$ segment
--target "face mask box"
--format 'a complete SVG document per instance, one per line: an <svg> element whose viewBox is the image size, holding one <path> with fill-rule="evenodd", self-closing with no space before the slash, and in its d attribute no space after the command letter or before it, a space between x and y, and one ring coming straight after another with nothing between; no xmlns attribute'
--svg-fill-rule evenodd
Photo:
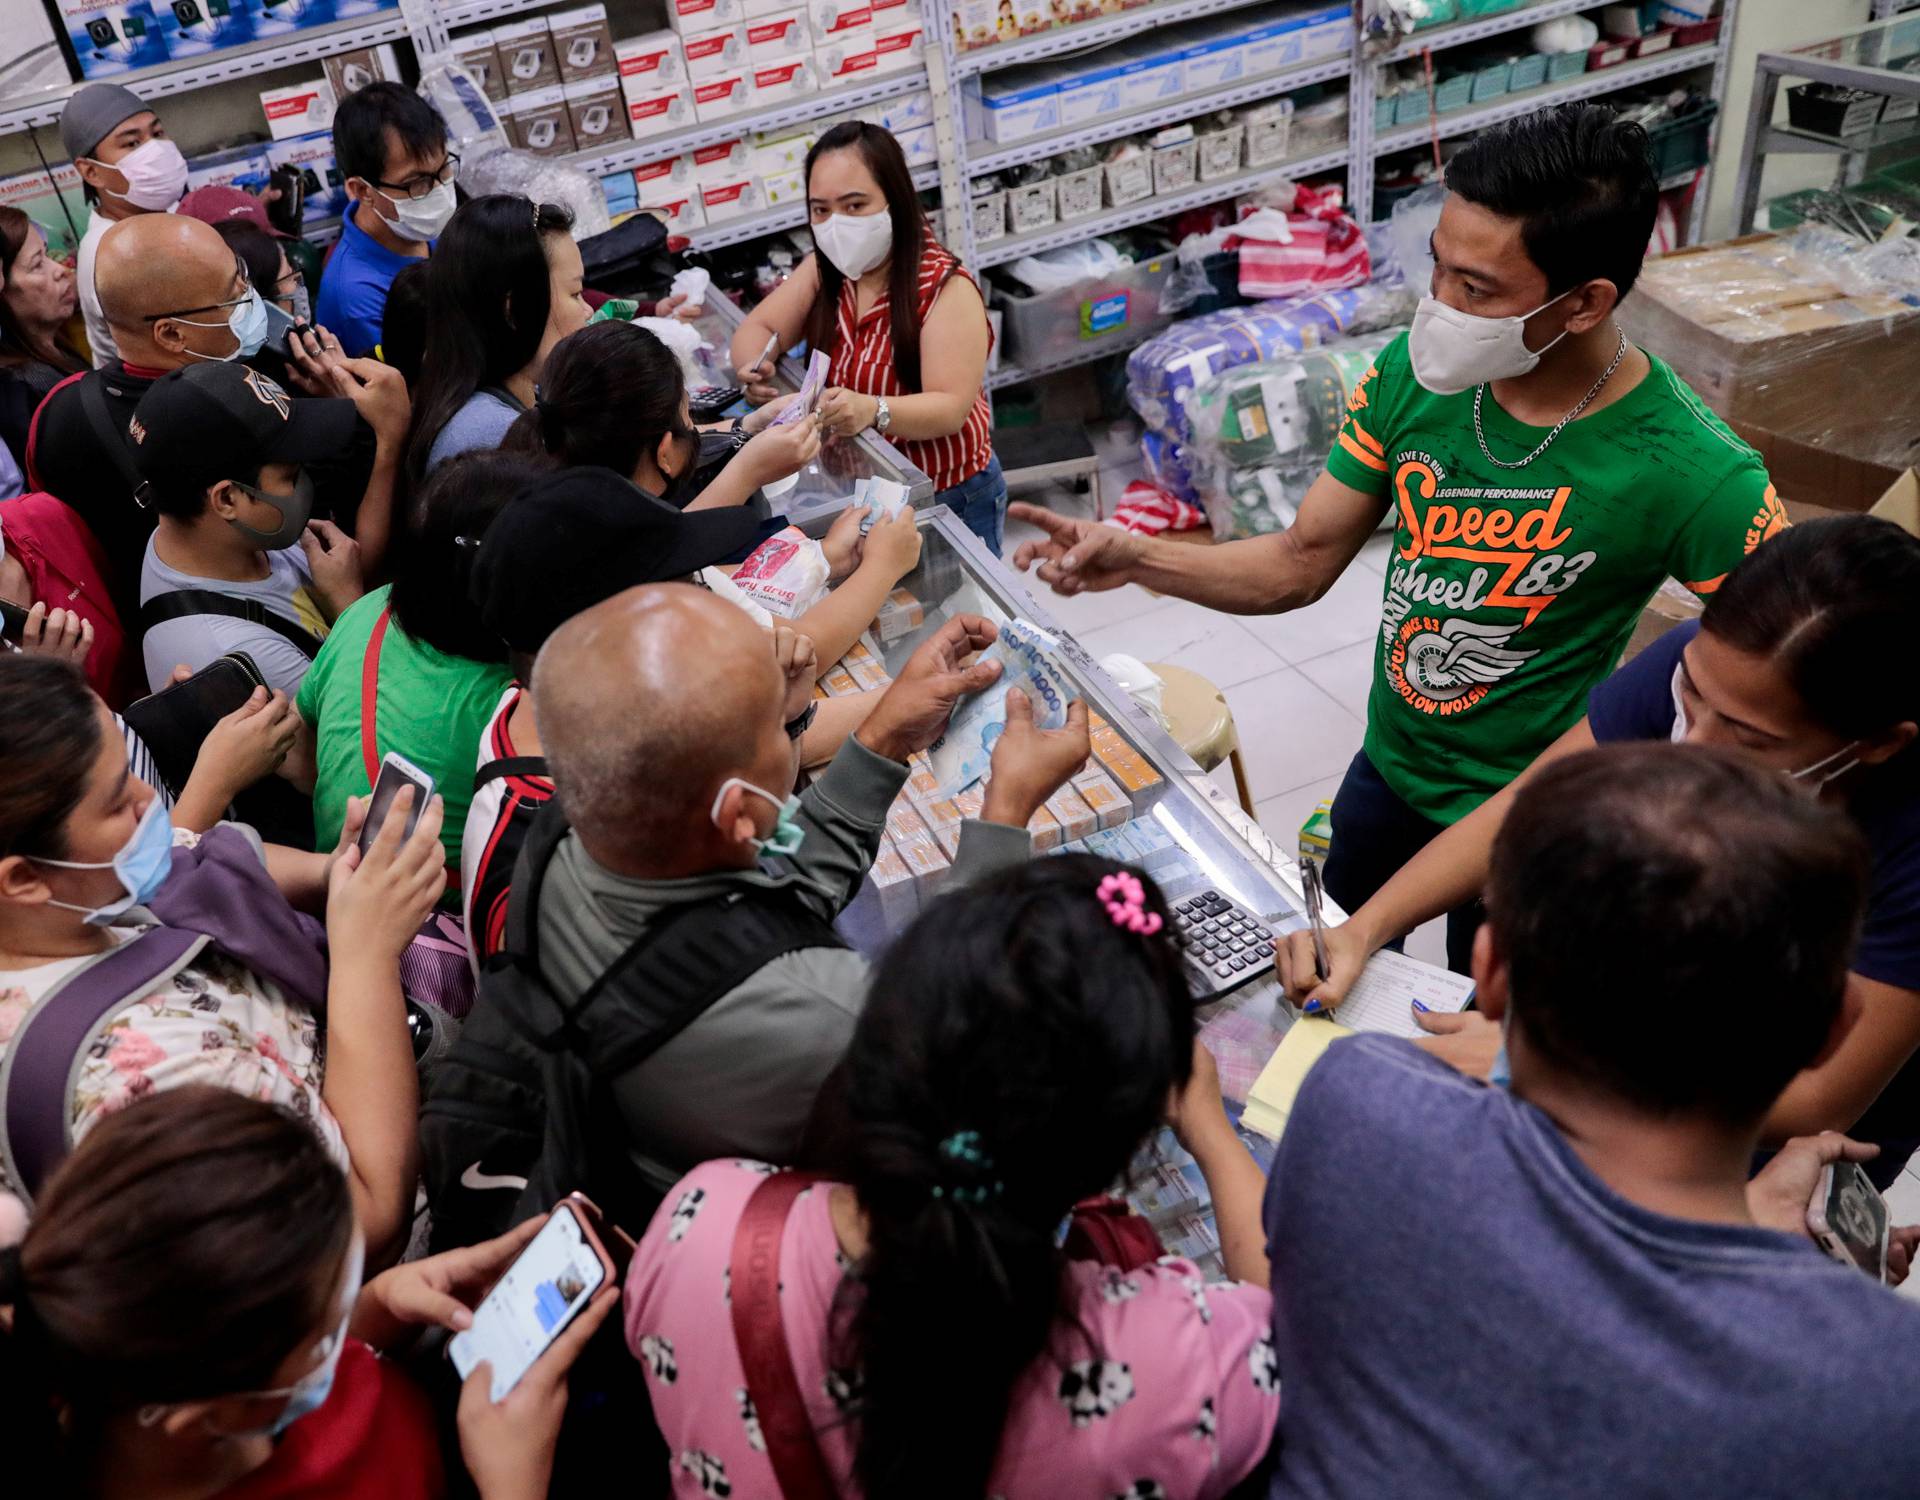
<svg viewBox="0 0 1920 1500"><path fill-rule="evenodd" d="M760 109L794 103L813 96L820 89L812 57L801 57L774 61L753 67L753 107Z"/></svg>
<svg viewBox="0 0 1920 1500"><path fill-rule="evenodd" d="M1206 37L1179 50L1184 92L1197 93L1230 86L1248 77L1246 66L1249 50L1245 36L1228 35Z"/></svg>
<svg viewBox="0 0 1920 1500"><path fill-rule="evenodd" d="M166 44L162 28L148 0L134 0L130 3L93 3L89 0L58 0L59 18L86 79L106 78L167 61Z"/></svg>
<svg viewBox="0 0 1920 1500"><path fill-rule="evenodd" d="M176 60L202 56L213 51L244 44L254 39L252 0L174 0L157 9L168 57Z"/></svg>
<svg viewBox="0 0 1920 1500"><path fill-rule="evenodd" d="M246 146L194 158L188 162L187 189L189 193L208 186L234 187L244 191L257 192L267 187L272 166L264 146Z"/></svg>
<svg viewBox="0 0 1920 1500"><path fill-rule="evenodd" d="M330 132L297 139L273 142L267 149L268 160L272 168L291 167L301 172L306 193L302 226L310 228L322 220L339 217L347 211L349 201L344 178L336 164Z"/></svg>
<svg viewBox="0 0 1920 1500"><path fill-rule="evenodd" d="M1124 62L1090 69L1078 69L1065 65L1036 71L1055 78L1058 83L1058 103L1060 127L1070 130L1126 111L1126 84L1129 68Z"/></svg>
<svg viewBox="0 0 1920 1500"><path fill-rule="evenodd" d="M261 91L260 98L270 136L275 141L287 140L331 130L336 100L332 87L324 77L304 82Z"/></svg>
<svg viewBox="0 0 1920 1500"><path fill-rule="evenodd" d="M745 27L739 24L684 34L682 41L687 76L694 84L746 71L747 66L747 48Z"/></svg>
<svg viewBox="0 0 1920 1500"><path fill-rule="evenodd" d="M568 154L575 149L565 91L557 85L548 89L516 96L513 101L511 137L519 147L536 155L553 156Z"/></svg>
<svg viewBox="0 0 1920 1500"><path fill-rule="evenodd" d="M924 61L924 30L916 17L911 23L898 30L875 32L876 72L882 74L904 71L921 66Z"/></svg>
<svg viewBox="0 0 1920 1500"><path fill-rule="evenodd" d="M687 77L681 40L676 32L661 31L634 38L616 41L614 51L622 89L630 95L648 96L684 83Z"/></svg>
<svg viewBox="0 0 1920 1500"><path fill-rule="evenodd" d="M635 211L639 208L637 188L631 171L611 174L601 177L600 182L602 193L610 219Z"/></svg>
<svg viewBox="0 0 1920 1500"><path fill-rule="evenodd" d="M506 89L510 95L537 93L556 86L560 81L559 67L547 21L543 16L531 20L495 27L493 37Z"/></svg>
<svg viewBox="0 0 1920 1500"><path fill-rule="evenodd" d="M699 147L684 158L690 165L691 180L698 186L717 185L740 181L758 175L752 148L744 138Z"/></svg>
<svg viewBox="0 0 1920 1500"><path fill-rule="evenodd" d="M775 15L794 7L796 0L741 0L740 7L742 19L753 20Z"/></svg>
<svg viewBox="0 0 1920 1500"><path fill-rule="evenodd" d="M452 50L455 62L466 69L489 101L497 104L507 99L507 91L498 53L489 30L453 39Z"/></svg>
<svg viewBox="0 0 1920 1500"><path fill-rule="evenodd" d="M400 81L401 77L397 55L391 43L335 55L322 60L325 73L337 101L375 81Z"/></svg>
<svg viewBox="0 0 1920 1500"><path fill-rule="evenodd" d="M852 83L871 78L877 69L878 55L870 29L864 37L847 43L816 47L815 55L817 68L823 84L829 87Z"/></svg>
<svg viewBox="0 0 1920 1500"><path fill-rule="evenodd" d="M978 91L968 91L965 101L970 135L1000 144L1008 144L1061 128L1058 85L1049 78L1043 81L1022 70L1023 75L987 76Z"/></svg>
<svg viewBox="0 0 1920 1500"><path fill-rule="evenodd" d="M816 45L825 45L837 35L871 28L873 24L873 10L870 0L807 0L807 16Z"/></svg>
<svg viewBox="0 0 1920 1500"><path fill-rule="evenodd" d="M810 58L815 43L804 11L796 8L745 22L743 26L749 62L755 69L797 57Z"/></svg>
<svg viewBox="0 0 1920 1500"><path fill-rule="evenodd" d="M730 117L753 107L754 102L751 78L743 71L698 82L692 86L695 117L700 123L709 123Z"/></svg>
<svg viewBox="0 0 1920 1500"><path fill-rule="evenodd" d="M695 117L692 93L686 85L663 85L651 92L642 93L623 89L630 135L634 138L643 139L677 130L694 123Z"/></svg>
<svg viewBox="0 0 1920 1500"><path fill-rule="evenodd" d="M802 128L791 128L783 132L755 135L751 142L749 160L752 170L763 179L786 173L803 173L806 155L816 138L810 131Z"/></svg>
<svg viewBox="0 0 1920 1500"><path fill-rule="evenodd" d="M743 0L666 0L667 19L672 28L684 36L695 32L738 23L744 19Z"/></svg>
<svg viewBox="0 0 1920 1500"><path fill-rule="evenodd" d="M595 149L627 136L623 124L625 102L616 78L605 75L562 86L576 150Z"/></svg>
<svg viewBox="0 0 1920 1500"><path fill-rule="evenodd" d="M761 212L766 204L758 178L750 178L729 183L703 185L700 189L700 200L706 224L711 225Z"/></svg>
<svg viewBox="0 0 1920 1500"><path fill-rule="evenodd" d="M603 3L551 13L547 18L561 82L567 84L617 73L614 44Z"/></svg>

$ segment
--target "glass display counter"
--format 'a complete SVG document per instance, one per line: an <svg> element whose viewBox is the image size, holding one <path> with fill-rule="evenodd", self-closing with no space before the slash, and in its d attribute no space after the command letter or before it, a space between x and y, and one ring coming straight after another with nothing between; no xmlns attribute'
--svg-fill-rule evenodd
<svg viewBox="0 0 1920 1500"><path fill-rule="evenodd" d="M934 489L931 480L881 437L869 430L854 438L824 445L818 458L788 484L773 486L764 491L773 512L784 512L791 522L806 528L845 509L862 479L878 476L907 486L911 503L919 510L932 504ZM743 310L716 287L708 293L705 314L693 323L712 349L707 365L716 384L744 385L732 367L729 351L733 334L745 317ZM780 360L775 383L785 390L797 389L804 371L790 356Z"/></svg>
<svg viewBox="0 0 1920 1500"><path fill-rule="evenodd" d="M874 663L890 677L927 636L956 614L980 614L1000 624L1018 617L1058 638L1063 667L1097 719L1105 721L1124 747L1111 752L1109 770L1125 796L1126 813L1084 840L1042 815L1036 834L1036 855L1081 846L1148 870L1173 904L1213 890L1281 934L1306 925L1294 852L1277 846L1047 612L1019 575L994 558L946 506L923 513L921 563L902 583L849 663L854 681L841 687L875 686ZM873 953L943 888L945 871L929 856L903 878L887 857L896 839L924 843L911 816L891 831L875 874L843 921L850 941ZM1264 1061L1287 1022L1266 955L1217 982L1210 1001L1236 1013L1228 1028L1246 1032L1248 1060ZM1236 1074L1227 1087L1238 1097L1252 1080ZM1096 732L1096 762L1107 755ZM912 784L901 800L912 805ZM822 682L833 691L832 671Z"/></svg>

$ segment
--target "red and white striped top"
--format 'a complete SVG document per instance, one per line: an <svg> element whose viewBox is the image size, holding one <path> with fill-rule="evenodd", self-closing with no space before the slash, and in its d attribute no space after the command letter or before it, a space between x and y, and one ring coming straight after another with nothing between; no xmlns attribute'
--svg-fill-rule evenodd
<svg viewBox="0 0 1920 1500"><path fill-rule="evenodd" d="M883 294L856 324L854 313L857 292L853 281L843 281L839 301L835 342L828 379L832 385L870 395L892 398L913 394L901 384L894 368L894 349L888 300ZM992 459L991 410L983 384L959 432L931 439L891 439L907 460L930 477L937 492L960 484L982 471ZM917 307L922 326L939 292L952 275L970 276L950 252L929 239L922 250L917 291Z"/></svg>

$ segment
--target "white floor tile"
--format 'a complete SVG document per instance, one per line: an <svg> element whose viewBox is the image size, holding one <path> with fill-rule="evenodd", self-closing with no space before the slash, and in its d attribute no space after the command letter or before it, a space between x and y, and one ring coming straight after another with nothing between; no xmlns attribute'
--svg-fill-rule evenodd
<svg viewBox="0 0 1920 1500"><path fill-rule="evenodd" d="M1224 689L1236 721L1250 787L1257 802L1314 782L1341 775L1362 741L1363 724L1295 669L1285 669Z"/></svg>
<svg viewBox="0 0 1920 1500"><path fill-rule="evenodd" d="M1378 644L1370 635L1366 640L1328 653L1302 664L1300 671L1359 719L1365 720Z"/></svg>
<svg viewBox="0 0 1920 1500"><path fill-rule="evenodd" d="M1372 638L1379 625L1383 590L1382 577L1368 569L1351 565L1317 603L1285 614L1245 617L1248 630L1293 666Z"/></svg>
<svg viewBox="0 0 1920 1500"><path fill-rule="evenodd" d="M1166 663L1193 671L1225 689L1284 668L1286 663L1251 635L1236 618L1181 601L1169 601L1159 608L1084 632L1080 640L1097 659L1118 651L1149 663Z"/></svg>
<svg viewBox="0 0 1920 1500"><path fill-rule="evenodd" d="M1265 832L1289 855L1297 849L1298 831L1320 801L1332 799L1340 784L1341 776L1335 775L1317 780L1260 801L1257 805L1257 818Z"/></svg>

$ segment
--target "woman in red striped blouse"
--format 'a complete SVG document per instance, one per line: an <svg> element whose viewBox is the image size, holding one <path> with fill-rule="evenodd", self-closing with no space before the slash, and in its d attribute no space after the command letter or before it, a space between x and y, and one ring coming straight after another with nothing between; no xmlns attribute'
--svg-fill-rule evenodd
<svg viewBox="0 0 1920 1500"><path fill-rule="evenodd" d="M806 178L816 252L746 318L732 340L732 359L756 400L772 399L771 360L758 365L771 337L780 351L804 341L831 357L829 384L821 405L823 432L844 439L872 427L934 481L937 502L950 506L998 555L1006 503L1006 485L991 445L991 414L983 380L991 339L981 292L955 256L933 239L900 147L888 130L851 121L828 130L807 155Z"/></svg>

